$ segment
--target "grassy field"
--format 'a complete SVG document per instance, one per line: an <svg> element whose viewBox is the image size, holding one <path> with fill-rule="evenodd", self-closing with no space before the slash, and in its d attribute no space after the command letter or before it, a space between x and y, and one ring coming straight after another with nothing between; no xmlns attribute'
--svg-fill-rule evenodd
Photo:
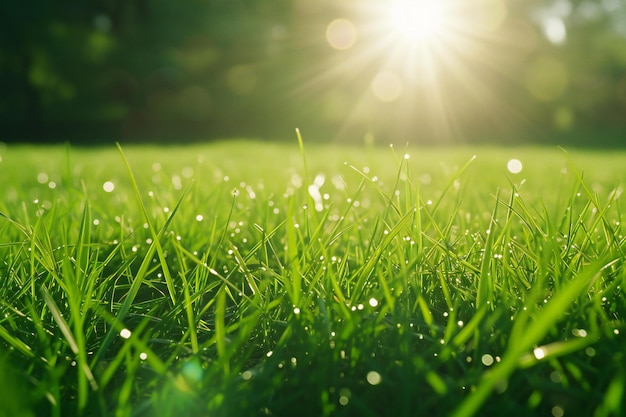
<svg viewBox="0 0 626 417"><path fill-rule="evenodd" d="M448 416L496 415L517 416L620 416L626 414L626 287L623 186L626 182L626 151L561 150L556 148L405 148L283 144L239 141L180 147L93 148L0 146L0 416ZM521 161L524 169L514 174L506 166L512 158Z"/></svg>

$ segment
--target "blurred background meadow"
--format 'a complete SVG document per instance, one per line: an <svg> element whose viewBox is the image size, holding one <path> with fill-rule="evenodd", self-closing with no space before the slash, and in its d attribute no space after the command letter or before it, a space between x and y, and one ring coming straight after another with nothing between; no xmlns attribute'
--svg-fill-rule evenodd
<svg viewBox="0 0 626 417"><path fill-rule="evenodd" d="M293 129L299 126L307 140L332 143L491 144L538 144L613 147L626 144L626 1L620 0L477 0L469 1L333 0L19 0L0 3L0 142L69 142L83 144L122 142L180 143L244 137L268 140L294 140Z"/></svg>

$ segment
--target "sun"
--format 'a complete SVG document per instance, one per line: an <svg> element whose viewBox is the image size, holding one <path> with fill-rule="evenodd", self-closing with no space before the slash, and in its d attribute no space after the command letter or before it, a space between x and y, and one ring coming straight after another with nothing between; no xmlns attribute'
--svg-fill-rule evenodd
<svg viewBox="0 0 626 417"><path fill-rule="evenodd" d="M398 35L407 40L414 41L433 41L444 31L446 17L445 10L440 1L432 0L395 0L392 4L389 10L389 23L393 31Z"/></svg>

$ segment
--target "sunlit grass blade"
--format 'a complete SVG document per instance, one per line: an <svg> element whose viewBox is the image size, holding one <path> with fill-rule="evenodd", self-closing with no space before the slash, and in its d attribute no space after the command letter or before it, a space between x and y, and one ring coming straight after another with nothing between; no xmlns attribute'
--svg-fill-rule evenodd
<svg viewBox="0 0 626 417"><path fill-rule="evenodd" d="M34 354L29 346L21 340L11 334L11 332L6 329L0 324L0 338L1 338L12 347L27 357L31 358L34 357Z"/></svg>
<svg viewBox="0 0 626 417"><path fill-rule="evenodd" d="M185 195L182 196L159 231L157 232L151 229L151 233L154 237L146 253L136 274L132 278L132 282L128 292L117 314L118 321L123 322L131 307L146 275L151 265L154 253L158 252L164 275L169 271L161 246L160 241L165 233L177 212L183 200ZM100 359L108 348L114 336L114 332L110 328L99 349L95 359ZM132 180L134 189L139 199L141 200L139 190L129 165L122 153L126 165ZM174 286L170 276L168 283L168 288L171 297L174 297ZM148 216L145 206L140 202L141 209L147 220Z"/></svg>
<svg viewBox="0 0 626 417"><path fill-rule="evenodd" d="M136 199L139 205L144 218L152 235L153 243L159 258L169 294L173 304L176 304L176 293L170 271L165 258L160 240L160 233L158 233L149 215L142 198L137 182L130 165L124 153L120 144L118 142L117 146L127 170L132 184ZM185 196L185 195L182 196L177 205L168 218L167 223L170 222Z"/></svg>
<svg viewBox="0 0 626 417"><path fill-rule="evenodd" d="M68 324L65 320L53 299L44 285L41 289L44 300L54 319L65 338L68 345L72 351L77 357L78 365L80 370L79 377L78 406L80 412L87 406L88 396L87 388L85 384L80 382L85 379L94 391L98 389L98 385L86 359L86 353L83 348L79 348L75 338Z"/></svg>

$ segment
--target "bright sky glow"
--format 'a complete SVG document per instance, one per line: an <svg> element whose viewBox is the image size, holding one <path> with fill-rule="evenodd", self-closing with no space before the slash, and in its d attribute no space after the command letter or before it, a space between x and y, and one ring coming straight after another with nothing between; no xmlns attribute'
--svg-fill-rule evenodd
<svg viewBox="0 0 626 417"><path fill-rule="evenodd" d="M403 127L418 126L422 134L444 140L462 135L462 126L474 116L491 118L495 127L508 129L520 119L507 103L502 102L492 81L507 81L507 74L519 64L516 60L501 59L512 46L520 50L519 60L523 59L535 30L531 27L519 27L507 19L510 13L506 0L477 0L470 2L455 0L365 0L354 3L354 13L350 12L351 7L346 7L344 16L339 15L329 20L322 30L329 49L342 52L332 55L333 62L315 65L316 75L300 85L295 93L318 90L318 86L329 85L340 80L349 84L357 91L362 92L360 96L343 96L339 94L328 94L327 107L332 114L344 118L346 128L367 120L380 109L396 113L381 124L393 124L401 131ZM546 97L543 101L557 99L567 84L567 73L564 81L557 78L563 73L557 63L544 72L541 66L536 70L532 67L524 77L525 86L533 96ZM549 34L554 42L563 42L566 35L556 21L550 23ZM311 186L312 197L318 201L317 190ZM544 84L555 80L545 89Z"/></svg>
<svg viewBox="0 0 626 417"><path fill-rule="evenodd" d="M390 9L390 22L393 28L402 36L411 40L418 40L429 41L438 35L443 28L445 19L444 9L439 1L419 0L396 0Z"/></svg>

